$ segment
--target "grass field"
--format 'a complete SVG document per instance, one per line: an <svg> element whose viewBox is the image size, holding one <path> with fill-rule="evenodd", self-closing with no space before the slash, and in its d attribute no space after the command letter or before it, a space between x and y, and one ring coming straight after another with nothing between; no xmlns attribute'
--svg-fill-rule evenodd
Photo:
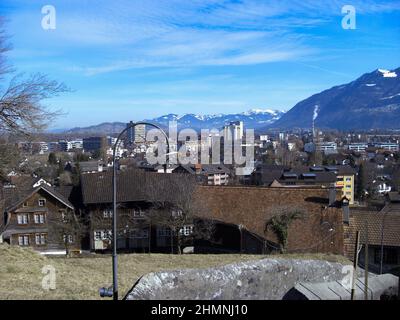
<svg viewBox="0 0 400 320"><path fill-rule="evenodd" d="M111 255L93 255L76 258L54 257L44 257L31 250L18 247L11 247L7 245L0 245L0 299L101 299L98 295L98 289L103 286L110 286L112 282ZM119 273L120 295L123 296L142 275L151 272L171 269L194 268L204 268L223 265L240 261L262 259L266 256L254 255L181 255L159 254L120 254L119 259ZM41 269L48 265L54 266L56 273L56 290L42 290L42 280L45 275ZM287 255L283 256L272 256L276 258L282 257L289 258L319 259L333 262L350 263L345 257L330 255Z"/></svg>

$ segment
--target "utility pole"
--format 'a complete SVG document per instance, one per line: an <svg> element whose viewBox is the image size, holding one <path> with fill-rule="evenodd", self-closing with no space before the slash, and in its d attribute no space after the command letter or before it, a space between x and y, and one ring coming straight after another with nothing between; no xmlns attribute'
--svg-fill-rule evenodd
<svg viewBox="0 0 400 320"><path fill-rule="evenodd" d="M369 263L369 251L368 253L369 248L368 241L369 243L368 234L368 222L366 218L365 221L365 269L364 267L365 279L364 283L365 287L364 292L365 298L363 299L368 300L368 281Z"/></svg>
<svg viewBox="0 0 400 320"><path fill-rule="evenodd" d="M357 277L357 270L358 260L359 248L359 244L360 234L358 230L356 233L356 240L354 253L353 270L352 288L351 291L351 300L354 300L355 296L355 284Z"/></svg>

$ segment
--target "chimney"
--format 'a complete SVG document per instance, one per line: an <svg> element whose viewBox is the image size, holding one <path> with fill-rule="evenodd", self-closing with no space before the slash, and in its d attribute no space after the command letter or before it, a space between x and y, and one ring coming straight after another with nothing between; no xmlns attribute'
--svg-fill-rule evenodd
<svg viewBox="0 0 400 320"><path fill-rule="evenodd" d="M347 198L345 198L342 200L343 218L343 223L347 225L349 225L350 219L349 202Z"/></svg>
<svg viewBox="0 0 400 320"><path fill-rule="evenodd" d="M336 187L333 185L332 184L329 188L329 206L332 206L336 201Z"/></svg>

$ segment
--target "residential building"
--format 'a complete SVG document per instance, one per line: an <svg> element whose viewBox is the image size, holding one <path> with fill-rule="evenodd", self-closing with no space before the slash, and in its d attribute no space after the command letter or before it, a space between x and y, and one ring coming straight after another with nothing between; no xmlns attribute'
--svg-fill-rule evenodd
<svg viewBox="0 0 400 320"><path fill-rule="evenodd" d="M360 153L365 153L368 148L368 143L364 143L362 142L360 143L352 143L348 145L348 149L351 151L354 151Z"/></svg>
<svg viewBox="0 0 400 320"><path fill-rule="evenodd" d="M48 145L48 151L51 152L56 152L60 151L60 148L58 142L49 142Z"/></svg>
<svg viewBox="0 0 400 320"><path fill-rule="evenodd" d="M119 250L136 251L142 252L150 249L154 251L170 251L172 231L164 225L149 222L147 214L153 207L154 203L171 203L175 200L176 194L174 187L185 181L194 181L192 176L177 174L163 174L136 170L119 171L117 183L119 208L118 212L121 231L117 241ZM90 222L89 230L90 244L90 249L94 251L110 250L111 246L110 238L112 233L111 229L112 207L112 172L103 172L99 173L87 174L81 176L82 201L84 206L84 210ZM185 236L190 234L188 225L187 231L182 230ZM168 214L164 209L163 214ZM172 208L169 214L173 214Z"/></svg>
<svg viewBox="0 0 400 320"><path fill-rule="evenodd" d="M137 143L137 144L146 142L146 126L143 124L138 124L140 125L136 125L134 129L134 142Z"/></svg>
<svg viewBox="0 0 400 320"><path fill-rule="evenodd" d="M343 166L329 166L325 168L329 171L335 172L337 176L336 187L342 189L342 197L346 197L349 201L349 204L352 205L354 204L355 190L355 185L356 171L350 166L347 165Z"/></svg>
<svg viewBox="0 0 400 320"><path fill-rule="evenodd" d="M48 254L54 253L61 254L65 254L66 248L71 251L80 251L81 247L81 238L76 236L76 230L65 228L63 218L68 214L75 215L75 208L68 198L72 189L64 187L56 189L44 183L19 187L9 188L3 190L5 202L3 217L4 221L4 226L1 237L6 242L13 246L30 247L43 253Z"/></svg>
<svg viewBox="0 0 400 320"><path fill-rule="evenodd" d="M71 142L64 140L59 140L58 144L59 144L60 151L64 152L68 152L72 147L72 146Z"/></svg>
<svg viewBox="0 0 400 320"><path fill-rule="evenodd" d="M106 138L104 137L89 137L87 138L83 138L83 150L91 152L101 150L105 148L106 146Z"/></svg>
<svg viewBox="0 0 400 320"><path fill-rule="evenodd" d="M316 150L319 151L324 152L322 153L328 154L337 153L337 143L335 142L318 142L316 145Z"/></svg>
<svg viewBox="0 0 400 320"><path fill-rule="evenodd" d="M91 173L102 172L107 169L107 166L103 163L105 162L101 161L93 160L95 161L90 161L80 162L79 165L80 173L83 174Z"/></svg>
<svg viewBox="0 0 400 320"><path fill-rule="evenodd" d="M354 254L356 231L360 231L360 243L362 246L359 255L359 263L364 267L366 263L365 258L365 245L368 240L368 264L370 272L379 273L393 272L400 264L400 193L391 191L388 195L386 204L382 207L355 207L350 209L350 216L349 225L344 227L344 238L345 252L346 256L352 259Z"/></svg>
<svg viewBox="0 0 400 320"><path fill-rule="evenodd" d="M70 142L71 146L71 148L69 148L73 150L78 149L83 149L83 139L76 139L78 140L74 140Z"/></svg>
<svg viewBox="0 0 400 320"><path fill-rule="evenodd" d="M230 170L223 165L216 165L208 164L210 165L200 164L196 164L192 165L179 165L171 172L176 173L182 173L191 174L195 176L197 181L201 184L218 186L223 185L228 185L229 181L230 174Z"/></svg>
<svg viewBox="0 0 400 320"><path fill-rule="evenodd" d="M385 142L387 143L376 143L375 146L376 148L383 149L389 151L398 152L399 150L399 144L397 143Z"/></svg>
<svg viewBox="0 0 400 320"><path fill-rule="evenodd" d="M244 134L244 125L242 121L233 121L235 122L230 122L230 123L224 126L224 139L227 140L240 140L243 138Z"/></svg>

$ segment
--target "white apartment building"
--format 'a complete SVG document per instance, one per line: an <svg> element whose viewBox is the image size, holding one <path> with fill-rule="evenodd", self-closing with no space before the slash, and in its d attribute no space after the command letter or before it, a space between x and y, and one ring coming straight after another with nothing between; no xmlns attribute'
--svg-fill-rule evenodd
<svg viewBox="0 0 400 320"><path fill-rule="evenodd" d="M243 138L244 134L244 126L243 121L234 121L236 122L231 122L228 124L224 126L224 139L227 140L240 140Z"/></svg>
<svg viewBox="0 0 400 320"><path fill-rule="evenodd" d="M375 147L389 151L393 151L395 152L399 151L399 144L395 143L392 143L388 142L386 143L379 143L375 144Z"/></svg>
<svg viewBox="0 0 400 320"><path fill-rule="evenodd" d="M335 142L318 142L316 146L316 150L319 151L326 153L324 154L332 153L336 153L337 151L337 143Z"/></svg>
<svg viewBox="0 0 400 320"><path fill-rule="evenodd" d="M352 143L348 145L348 150L358 152L365 152L368 147L368 145L369 144L361 142L363 143Z"/></svg>

